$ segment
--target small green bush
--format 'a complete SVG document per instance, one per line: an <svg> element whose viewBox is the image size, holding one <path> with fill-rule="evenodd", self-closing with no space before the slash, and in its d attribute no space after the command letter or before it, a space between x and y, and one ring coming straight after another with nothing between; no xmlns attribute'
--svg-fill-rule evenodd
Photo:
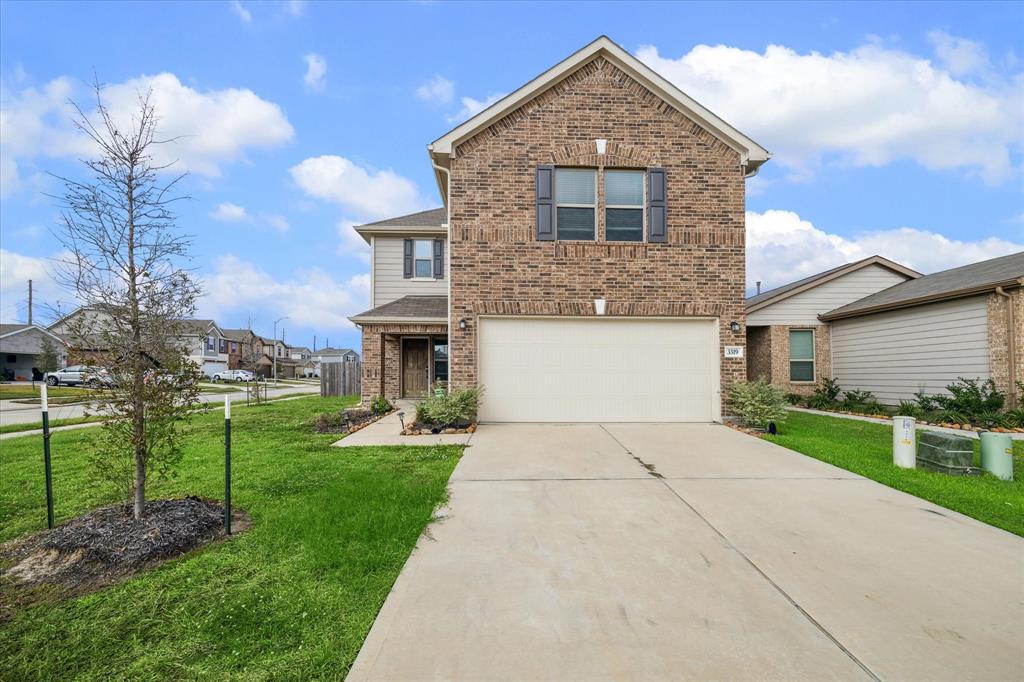
<svg viewBox="0 0 1024 682"><path fill-rule="evenodd" d="M984 381L960 378L945 387L950 395L924 395L922 391L917 394L918 403L927 411L934 410L958 414L963 418L960 423L980 424L993 413L1001 412L1005 403L1005 396L997 390L994 381L990 379Z"/></svg>
<svg viewBox="0 0 1024 682"><path fill-rule="evenodd" d="M802 395L794 393L786 393L785 398L786 402L791 405L800 406L806 403L806 397Z"/></svg>
<svg viewBox="0 0 1024 682"><path fill-rule="evenodd" d="M1024 428L1024 408L1019 408L1007 411L1003 416L1005 421L1004 427L1005 426L1009 428ZM1022 397L1022 403L1024 403L1024 397Z"/></svg>
<svg viewBox="0 0 1024 682"><path fill-rule="evenodd" d="M909 416L919 420L924 417L926 413L925 412L916 401L901 400L896 410L896 414L900 416Z"/></svg>
<svg viewBox="0 0 1024 682"><path fill-rule="evenodd" d="M825 395L816 392L805 399L804 404L809 408L821 410L834 410L837 406L836 402Z"/></svg>
<svg viewBox="0 0 1024 682"><path fill-rule="evenodd" d="M382 395L378 395L373 398L370 407L372 412L377 415L385 414L393 409L392 404Z"/></svg>
<svg viewBox="0 0 1024 682"><path fill-rule="evenodd" d="M837 378L831 378L823 377L814 390L814 395L824 397L830 402L836 401L842 390Z"/></svg>
<svg viewBox="0 0 1024 682"><path fill-rule="evenodd" d="M787 414L786 407L787 403L784 391L770 384L762 378L749 382L741 382L733 384L729 391L729 403L734 413L743 420L746 425L758 428L766 428L770 422L782 423L785 419Z"/></svg>
<svg viewBox="0 0 1024 682"><path fill-rule="evenodd" d="M438 395L430 395L417 404L417 421L423 424L444 428L452 426L469 424L476 419L483 391L482 387L476 387L456 390Z"/></svg>

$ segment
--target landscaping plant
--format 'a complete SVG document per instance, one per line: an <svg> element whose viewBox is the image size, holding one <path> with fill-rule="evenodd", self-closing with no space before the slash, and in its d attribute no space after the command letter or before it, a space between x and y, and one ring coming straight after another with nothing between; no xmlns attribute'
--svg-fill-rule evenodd
<svg viewBox="0 0 1024 682"><path fill-rule="evenodd" d="M786 419L787 411L786 407L787 403L784 391L770 384L763 378L759 378L753 381L733 383L729 391L729 404L734 414L742 419L745 424L757 428L765 429L772 422L781 423Z"/></svg>
<svg viewBox="0 0 1024 682"><path fill-rule="evenodd" d="M388 413L393 409L393 405L382 395L378 395L373 398L370 407L372 412L377 415L382 415Z"/></svg>
<svg viewBox="0 0 1024 682"><path fill-rule="evenodd" d="M953 423L962 423L981 424L994 413L1002 412L1005 402L1005 397L996 387L992 379L981 381L977 379L960 378L945 387L950 395L925 395L921 390L917 395L917 403L927 412L936 411L947 414L939 416L958 416L962 421L944 420Z"/></svg>
<svg viewBox="0 0 1024 682"><path fill-rule="evenodd" d="M60 200L61 228L57 235L64 252L57 257L56 279L81 304L80 313L69 321L70 346L94 349L90 359L107 370L113 383L105 390L96 392L95 412L108 418L91 445L93 469L131 499L134 519L141 520L145 509L147 478L152 474L166 475L181 456L180 428L192 412L198 396L198 370L188 359L189 332L183 320L193 316L201 289L186 266L191 240L178 231L172 205L183 198L174 192L181 176L167 178L167 167L152 158L158 146L168 141L159 138L152 93L140 94L133 117L117 120L104 104L100 85L96 84L96 113L87 116L76 104L74 125L91 142L95 157L84 160L86 179L58 178L64 187Z"/></svg>
<svg viewBox="0 0 1024 682"><path fill-rule="evenodd" d="M455 390L437 395L436 393L428 396L417 404L417 421L423 424L443 428L459 426L465 426L475 421L483 391L482 387L474 387Z"/></svg>

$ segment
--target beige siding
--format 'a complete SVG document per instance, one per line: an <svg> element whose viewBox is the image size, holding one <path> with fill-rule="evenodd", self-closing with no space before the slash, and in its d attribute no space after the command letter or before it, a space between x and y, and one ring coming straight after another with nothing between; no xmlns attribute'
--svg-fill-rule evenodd
<svg viewBox="0 0 1024 682"><path fill-rule="evenodd" d="M445 278L424 280L414 279L404 279L403 274L403 237L374 237L373 259L374 287L373 306L377 307L408 295L447 295L448 258L446 248L445 261Z"/></svg>
<svg viewBox="0 0 1024 682"><path fill-rule="evenodd" d="M922 388L926 393L944 393L944 387L958 377L987 379L990 375L987 318L987 297L979 296L832 322L833 373L843 387L872 391L881 401L892 404L902 399L912 399L915 392Z"/></svg>
<svg viewBox="0 0 1024 682"><path fill-rule="evenodd" d="M905 281L906 277L878 265L870 265L758 310L747 316L747 325L811 325L820 324L817 315L828 312L869 295Z"/></svg>

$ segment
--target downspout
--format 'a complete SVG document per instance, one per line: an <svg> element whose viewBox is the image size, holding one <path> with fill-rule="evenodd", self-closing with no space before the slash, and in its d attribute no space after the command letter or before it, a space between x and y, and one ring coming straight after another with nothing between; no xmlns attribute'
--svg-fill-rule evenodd
<svg viewBox="0 0 1024 682"><path fill-rule="evenodd" d="M446 229L447 233L446 246L446 261L445 265L448 269L447 288L448 348L449 357L448 380L448 389L450 393L452 382L452 348L451 337L453 332L452 315L451 276L452 269L451 262L451 170L437 164L434 158L432 149L428 146L432 167L437 171L444 173L446 177Z"/></svg>
<svg viewBox="0 0 1024 682"><path fill-rule="evenodd" d="M997 286L994 292L1004 298L1007 305L1006 318L1008 365L1008 404L1010 409L1017 408L1017 394L1016 351L1015 316L1013 300L1010 294L1006 293L1002 286ZM1018 283L1024 285L1024 277Z"/></svg>

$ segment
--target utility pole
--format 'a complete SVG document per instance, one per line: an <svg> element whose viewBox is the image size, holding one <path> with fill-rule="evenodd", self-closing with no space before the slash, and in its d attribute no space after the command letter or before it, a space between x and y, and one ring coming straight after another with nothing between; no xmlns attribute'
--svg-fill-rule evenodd
<svg viewBox="0 0 1024 682"><path fill-rule="evenodd" d="M27 321L28 325L33 325L33 286L32 281L30 278L28 281L28 304Z"/></svg>
<svg viewBox="0 0 1024 682"><path fill-rule="evenodd" d="M277 332L277 327L278 323L284 320L290 319L287 315L274 321L274 337L273 360L273 367L274 381L275 389L277 386L277 359L279 351L277 344L278 343Z"/></svg>
<svg viewBox="0 0 1024 682"><path fill-rule="evenodd" d="M316 352L317 340L316 334L315 336L314 334L313 341L313 352Z"/></svg>

